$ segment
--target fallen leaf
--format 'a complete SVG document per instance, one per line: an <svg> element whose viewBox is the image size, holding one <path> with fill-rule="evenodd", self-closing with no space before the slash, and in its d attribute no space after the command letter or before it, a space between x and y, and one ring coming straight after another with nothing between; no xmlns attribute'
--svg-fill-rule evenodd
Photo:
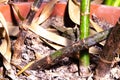
<svg viewBox="0 0 120 80"><path fill-rule="evenodd" d="M64 47L53 43L51 43L48 41L42 38L43 41L55 49L58 50L62 48Z"/></svg>
<svg viewBox="0 0 120 80"><path fill-rule="evenodd" d="M16 38L19 32L19 27L18 26L14 26L10 24L8 24L9 26L8 25L9 36L16 36Z"/></svg>
<svg viewBox="0 0 120 80"><path fill-rule="evenodd" d="M80 7L81 6L77 5L77 2L74 0L74 2L72 0L68 0L68 12L71 20L75 23L79 25L80 25ZM76 5L75 3L76 2Z"/></svg>
<svg viewBox="0 0 120 80"><path fill-rule="evenodd" d="M0 3L4 3L7 4L9 0L0 0Z"/></svg>
<svg viewBox="0 0 120 80"><path fill-rule="evenodd" d="M100 32L104 30L96 23L92 20L90 18L90 22L93 28L98 32Z"/></svg>
<svg viewBox="0 0 120 80"><path fill-rule="evenodd" d="M53 11L55 3L56 4L58 0L51 0L51 1L47 3L47 4L42 11L40 16L38 20L37 21L38 24L40 24L44 22L51 14Z"/></svg>
<svg viewBox="0 0 120 80"><path fill-rule="evenodd" d="M15 12L18 17L22 22L24 19L20 13L20 11L18 7L14 4L11 4L13 9L14 9Z"/></svg>
<svg viewBox="0 0 120 80"><path fill-rule="evenodd" d="M35 61L32 61L30 62L21 70L16 74L19 75L29 68Z"/></svg>
<svg viewBox="0 0 120 80"><path fill-rule="evenodd" d="M0 12L0 20L1 24L0 28L1 32L0 33L1 34L0 37L2 38L1 41L2 39L2 44L0 46L0 51L1 53L8 62L10 62L11 58L11 52L10 48L11 50L11 45L8 31L7 26L7 24L2 14Z"/></svg>
<svg viewBox="0 0 120 80"><path fill-rule="evenodd" d="M11 62L11 45L8 31L7 26L7 24L1 12L0 14L0 38L1 42L0 47L0 54L2 55L3 59L3 63L5 67L8 72L8 74L6 74L14 80L15 79L17 79L17 78L14 73L14 71L11 67L10 60Z"/></svg>
<svg viewBox="0 0 120 80"><path fill-rule="evenodd" d="M41 37L54 43L58 44L62 46L66 46L73 43L74 42L64 37L60 36L55 33L53 33L49 31L48 31L40 26L36 24L32 24L29 28L30 30Z"/></svg>
<svg viewBox="0 0 120 80"><path fill-rule="evenodd" d="M90 2L93 4L100 4L105 0L94 0Z"/></svg>

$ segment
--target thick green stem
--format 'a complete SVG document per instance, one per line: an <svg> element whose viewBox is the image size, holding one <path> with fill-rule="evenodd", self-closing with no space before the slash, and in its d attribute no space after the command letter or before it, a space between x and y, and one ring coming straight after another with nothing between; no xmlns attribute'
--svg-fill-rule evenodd
<svg viewBox="0 0 120 80"><path fill-rule="evenodd" d="M80 60L81 66L86 66L88 69L87 65L88 67L90 63L89 53L88 55L88 50L84 50L79 53L81 53L80 56Z"/></svg>
<svg viewBox="0 0 120 80"><path fill-rule="evenodd" d="M81 31L80 35L80 39L82 39L88 37L89 33L89 21L90 7L90 0L82 0L81 2L80 11L81 9L80 20L81 18L80 23L80 33Z"/></svg>
<svg viewBox="0 0 120 80"><path fill-rule="evenodd" d="M81 2L80 11L81 9L80 17L81 21L80 19L80 39L83 39L88 37L89 35L89 21L90 7L90 0L82 0ZM89 57L88 50L84 51L82 54L81 52L82 56L80 56L80 61L82 66L89 66L90 62L89 61Z"/></svg>

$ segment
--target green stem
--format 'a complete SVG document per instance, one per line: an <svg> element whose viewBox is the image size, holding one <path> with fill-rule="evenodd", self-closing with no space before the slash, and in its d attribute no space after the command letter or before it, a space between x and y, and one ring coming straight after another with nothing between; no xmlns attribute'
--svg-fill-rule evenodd
<svg viewBox="0 0 120 80"><path fill-rule="evenodd" d="M90 62L89 63L90 58L89 57L88 50L83 50L82 52L81 50L80 59L81 65L86 66L86 67L89 66Z"/></svg>
<svg viewBox="0 0 120 80"><path fill-rule="evenodd" d="M114 0L105 0L104 4L111 6Z"/></svg>
<svg viewBox="0 0 120 80"><path fill-rule="evenodd" d="M88 37L89 35L89 20L90 6L90 0L82 0L81 2L80 11L81 9L80 20L81 18L80 23L80 39L83 39ZM89 58L89 54L87 49L86 52L85 50L82 54L81 52L82 56L80 56L80 61L82 66L89 66L90 63Z"/></svg>
<svg viewBox="0 0 120 80"><path fill-rule="evenodd" d="M120 0L115 0L113 4L111 5L116 7L120 6Z"/></svg>

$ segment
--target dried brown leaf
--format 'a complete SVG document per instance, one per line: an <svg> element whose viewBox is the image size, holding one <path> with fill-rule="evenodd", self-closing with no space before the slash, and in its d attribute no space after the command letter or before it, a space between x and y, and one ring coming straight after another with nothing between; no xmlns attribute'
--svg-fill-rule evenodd
<svg viewBox="0 0 120 80"><path fill-rule="evenodd" d="M74 42L64 37L60 36L55 33L53 33L49 31L48 31L40 26L36 24L32 24L29 28L31 31L35 33L41 37L54 43L58 44L62 46L66 46L72 43Z"/></svg>
<svg viewBox="0 0 120 80"><path fill-rule="evenodd" d="M62 48L64 47L53 43L51 43L48 41L42 38L43 41L55 49L58 50Z"/></svg>
<svg viewBox="0 0 120 80"><path fill-rule="evenodd" d="M38 24L40 24L44 22L51 14L53 11L55 3L56 4L58 0L51 0L51 1L47 3L47 4L42 11L40 16L38 20L37 21Z"/></svg>
<svg viewBox="0 0 120 80"><path fill-rule="evenodd" d="M17 36L19 32L19 27L18 26L14 26L10 24L8 24L9 26L8 27L9 35L12 36Z"/></svg>
<svg viewBox="0 0 120 80"><path fill-rule="evenodd" d="M90 2L93 4L100 4L105 0L94 0Z"/></svg>
<svg viewBox="0 0 120 80"><path fill-rule="evenodd" d="M0 20L1 24L0 28L1 30L0 35L1 33L0 37L4 39L3 40L1 39L2 40L2 44L0 46L0 51L1 53L8 62L10 62L11 58L11 52L10 48L11 50L11 45L8 31L7 26L7 24L2 14L0 12Z"/></svg>
<svg viewBox="0 0 120 80"><path fill-rule="evenodd" d="M98 32L100 32L104 30L96 23L92 20L90 18L90 22L94 29Z"/></svg>
<svg viewBox="0 0 120 80"><path fill-rule="evenodd" d="M35 61L32 61L30 62L21 70L16 74L19 75L29 68Z"/></svg>
<svg viewBox="0 0 120 80"><path fill-rule="evenodd" d="M1 32L0 33L1 34L0 37L1 38L0 41L1 39L0 52L3 57L3 63L8 72L8 76L12 78L12 79L16 79L17 78L14 73L13 69L12 69L10 64L11 58L11 45L8 31L7 26L7 24L1 12L0 15L0 24L1 22L0 28Z"/></svg>
<svg viewBox="0 0 120 80"><path fill-rule="evenodd" d="M69 0L68 1L68 10L70 18L73 22L79 25L80 25L80 6L75 3L78 3L74 0L75 1Z"/></svg>
<svg viewBox="0 0 120 80"><path fill-rule="evenodd" d="M0 0L0 3L4 3L7 4L9 0Z"/></svg>
<svg viewBox="0 0 120 80"><path fill-rule="evenodd" d="M22 21L24 20L24 19L20 13L20 11L18 7L14 4L12 4L12 8L13 8L18 18Z"/></svg>

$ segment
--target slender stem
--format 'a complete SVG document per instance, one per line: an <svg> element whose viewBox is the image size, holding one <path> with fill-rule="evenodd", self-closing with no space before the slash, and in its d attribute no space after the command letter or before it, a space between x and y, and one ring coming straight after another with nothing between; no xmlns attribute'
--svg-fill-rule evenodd
<svg viewBox="0 0 120 80"><path fill-rule="evenodd" d="M82 0L81 2L80 11L81 9L80 17L81 21L80 19L80 39L83 39L88 37L89 35L89 21L90 17L89 19L90 9L90 0ZM88 50L84 51L82 54L81 52L82 56L81 54L80 59L81 65L86 66L88 66L90 64L89 59L89 57Z"/></svg>

